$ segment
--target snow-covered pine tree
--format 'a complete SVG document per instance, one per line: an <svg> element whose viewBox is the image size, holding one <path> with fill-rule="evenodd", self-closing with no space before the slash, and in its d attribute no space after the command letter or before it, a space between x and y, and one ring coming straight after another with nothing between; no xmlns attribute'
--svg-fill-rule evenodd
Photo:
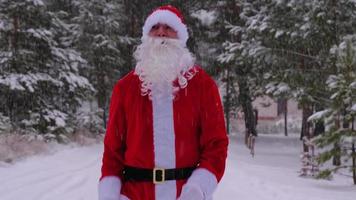
<svg viewBox="0 0 356 200"><path fill-rule="evenodd" d="M262 30L261 35L261 43L269 50L267 56L267 64L264 71L266 72L264 76L265 82L266 93L274 98L280 98L285 99L294 98L303 110L301 128L301 139L303 139L303 151L302 156L303 166L301 171L303 175L307 175L305 169L311 169L311 174L314 174L313 154L313 146L306 143L312 137L311 123L306 120L313 113L313 105L318 101L313 98L315 91L319 91L318 95L322 94L323 88L318 88L325 79L320 73L323 66L319 63L318 52L320 49L313 44L314 40L320 40L320 36L317 31L308 34L305 29L310 26L310 20L306 16L311 8L310 1L303 1L283 0L281 1L271 1L266 6L268 14L261 26ZM308 162L303 161L308 160Z"/></svg>
<svg viewBox="0 0 356 200"><path fill-rule="evenodd" d="M271 7L267 24L271 27L270 33L275 34L268 37L269 43L265 42L275 55L278 55L277 64L274 64L271 82L268 86L270 92L278 91L279 85L284 82L289 87L291 92L303 109L302 137L305 136L309 139L314 135L311 124L307 119L316 109L327 108L330 101L328 89L325 83L328 78L331 74L336 73L336 57L331 53L334 45L338 45L340 40L346 35L355 33L354 15L355 2L349 1L298 1L284 0L286 1L275 1ZM308 145L304 145L304 153L308 150ZM340 163L340 159L335 158L336 163ZM338 150L338 144L334 147Z"/></svg>
<svg viewBox="0 0 356 200"><path fill-rule="evenodd" d="M260 41L260 35L258 34L263 28L263 22L266 15L266 1L253 1L245 0L243 1L226 1L225 4L226 9L228 9L230 14L224 14L224 20L226 28L230 35L228 40L224 43L225 51L219 56L218 60L222 63L228 64L233 75L228 77L234 77L232 81L233 83L231 88L235 88L234 83L237 83L238 87L238 95L237 100L243 111L245 116L245 125L247 130L246 139L246 144L248 139L249 135L257 136L256 125L256 117L253 112L252 101L258 96L262 94L261 86L263 81L262 77L264 72L262 71L265 61L262 55L267 55L266 49Z"/></svg>
<svg viewBox="0 0 356 200"><path fill-rule="evenodd" d="M268 83L266 87L268 94L276 98L295 98L303 110L303 114L301 138L305 136L309 138L310 126L307 122L307 117L311 115L314 99L310 96L314 93L313 89L321 85L317 84L320 77L318 59L314 53L311 38L305 36L304 27L308 27L309 22L305 15L310 7L308 1L302 1L284 0L282 1L272 1L268 7L269 12L264 24L263 44L269 49L272 54L269 68L265 77ZM307 151L306 145L304 150Z"/></svg>
<svg viewBox="0 0 356 200"><path fill-rule="evenodd" d="M58 136L62 133L67 133L73 131L73 126L69 123L74 116L75 112L86 93L92 91L93 87L86 78L80 75L80 70L86 66L86 62L80 55L80 53L73 49L65 42L63 32L68 31L66 25L61 23L54 13L49 11L47 7L48 1L36 0L29 0L25 1L15 0L1 0L0 7L0 13L2 13L2 25L0 31L0 54L1 59L0 66L1 70L0 85L0 93L1 109L4 115L9 117L14 128L45 134L46 133L54 133Z"/></svg>
<svg viewBox="0 0 356 200"><path fill-rule="evenodd" d="M105 126L110 95L113 86L119 78L127 73L133 67L128 65L127 61L124 57L126 47L134 42L134 38L128 36L126 29L123 23L125 19L123 1L111 1L91 0L87 1L79 0L75 0L69 3L77 10L77 15L72 18L70 22L79 25L75 33L75 45L77 49L79 49L83 56L88 62L90 69L88 72L90 81L94 86L97 91L95 101L100 111L102 119L102 125Z"/></svg>
<svg viewBox="0 0 356 200"><path fill-rule="evenodd" d="M225 65L217 61L217 57L223 49L221 45L229 34L225 30L224 19L225 21L224 15L226 12L220 10L225 8L225 1L210 1L195 0L186 5L182 2L178 7L186 8L189 15L187 15L186 20L189 25L189 28L191 36L188 42L188 44L194 53L197 59L197 63L203 67L208 73L216 77L217 80L224 82L229 79L224 78ZM230 132L229 117L232 109L231 103L237 101L233 101L231 96L232 92L230 93L232 81L224 85L230 84L223 92L223 96L224 107L227 129L228 133Z"/></svg>
<svg viewBox="0 0 356 200"><path fill-rule="evenodd" d="M335 1L325 1L312 2L310 11L307 15L310 19L311 24L308 30L314 30L314 33L318 32L321 36L319 40L314 41L319 43L315 44L315 46L320 48L319 55L322 61L324 74L323 73L324 85L324 98L320 98L324 109L320 112L316 114L317 116L321 113L324 113L323 117L328 125L332 130L328 130L326 134L320 136L321 140L317 141L330 141L332 151L331 152L327 151L319 156L319 159L322 163L332 158L333 163L335 171L346 163L342 160L344 150L342 146L343 142L343 136L342 126L347 124L347 122L340 121L339 117L343 118L346 112L343 104L347 104L347 102L341 102L345 94L342 94L343 89L339 88L333 90L333 84L337 84L336 80L344 76L344 72L340 69L340 66L349 66L352 64L345 62L345 56L347 52L351 51L355 44L353 39L356 32L356 15L354 11L356 8L356 2L347 0ZM322 171L319 177L327 177L333 170L329 171ZM346 43L350 43L351 47L347 50ZM338 97L336 90L340 90L339 99ZM332 135L334 140L328 140ZM351 56L346 56L348 59L352 59ZM320 147L326 144L319 143ZM329 126L332 122L333 126ZM340 80L340 83L345 82ZM314 91L317 95L317 90ZM350 72L352 75L352 69Z"/></svg>
<svg viewBox="0 0 356 200"><path fill-rule="evenodd" d="M336 69L336 59L330 52L334 45L338 45L341 38L348 34L355 33L355 21L354 16L355 2L346 0L338 1L333 0L317 1L274 0L268 6L268 16L265 21L260 39L260 42L273 53L268 60L271 68L264 71L268 72L265 77L268 81L267 88L267 92L274 96L279 95L281 91L290 93L296 99L303 110L303 114L301 138L306 137L307 141L317 132L312 130L312 124L306 119L316 110L320 110L326 107L329 100L328 92L325 83L330 74L334 73ZM304 145L304 152L308 152L308 145ZM254 24L258 24L258 19Z"/></svg>
<svg viewBox="0 0 356 200"><path fill-rule="evenodd" d="M356 169L355 162L356 156L355 151L356 135L356 131L354 126L356 114L356 34L353 35L345 36L341 43L337 46L333 48L333 53L335 53L337 57L336 65L337 69L335 74L330 75L326 83L327 85L330 96L330 100L327 105L327 109L314 114L310 120L325 120L327 125L327 132L315 139L316 144L323 150L318 157L318 161L323 164L336 157L340 159L340 164L332 166L327 165L318 175L319 178L328 178L341 169L345 169L353 173L354 184L356 184Z"/></svg>
<svg viewBox="0 0 356 200"><path fill-rule="evenodd" d="M0 134L6 133L5 134L10 132L11 130L11 124L9 118L5 116L1 113L0 114Z"/></svg>

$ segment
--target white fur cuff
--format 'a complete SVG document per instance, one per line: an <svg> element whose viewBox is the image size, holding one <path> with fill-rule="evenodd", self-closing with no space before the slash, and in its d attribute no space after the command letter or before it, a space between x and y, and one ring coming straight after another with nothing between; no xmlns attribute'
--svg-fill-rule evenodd
<svg viewBox="0 0 356 200"><path fill-rule="evenodd" d="M217 187L217 180L215 175L206 169L202 168L197 168L199 169L194 170L192 174L188 180L186 184L189 185L196 185L200 187L204 195L204 200L208 200L212 199L212 196L214 192Z"/></svg>
<svg viewBox="0 0 356 200"><path fill-rule="evenodd" d="M114 176L106 176L108 177L104 177L99 183L98 188L98 194L99 200L120 200L120 196L121 186L122 185L121 181L118 177Z"/></svg>

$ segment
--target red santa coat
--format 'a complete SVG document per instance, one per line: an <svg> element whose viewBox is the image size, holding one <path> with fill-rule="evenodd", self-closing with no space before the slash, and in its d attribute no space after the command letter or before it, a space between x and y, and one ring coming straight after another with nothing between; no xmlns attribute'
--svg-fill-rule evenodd
<svg viewBox="0 0 356 200"><path fill-rule="evenodd" d="M187 87L179 90L172 102L172 115L174 140L173 142L175 167L177 168L197 166L205 169L215 175L217 181L220 181L224 173L228 142L224 120L224 116L218 89L213 79L204 71L199 67L194 67L196 74L188 83ZM118 81L113 90L111 99L108 124L104 142L104 149L101 179L107 176L117 176L123 181L122 172L124 165L145 168L163 167L156 165L157 156L154 138L154 127L153 104L147 95L142 97L140 86L141 83L138 76L131 72L127 75ZM155 200L155 185L150 182L131 182L122 182L121 193L128 197L131 200ZM176 190L176 198L180 195L181 190L186 180L180 180L175 182ZM162 160L167 158L158 158Z"/></svg>

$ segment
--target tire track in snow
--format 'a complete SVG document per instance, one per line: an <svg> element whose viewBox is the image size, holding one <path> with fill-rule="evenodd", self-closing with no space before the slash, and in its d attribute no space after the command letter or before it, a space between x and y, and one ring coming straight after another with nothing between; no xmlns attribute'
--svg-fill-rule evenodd
<svg viewBox="0 0 356 200"><path fill-rule="evenodd" d="M32 157L30 160L28 159L21 162L21 170L24 171L23 169L27 170L27 167L30 167L31 169L27 171L19 173L13 174L7 175L9 174L3 174L1 180L4 181L4 180L8 183L13 182L17 182L19 179L22 180L25 178L33 176L38 174L39 173L44 173L53 170L57 170L59 165L60 166L66 166L63 163L57 160L53 160L50 156L56 156L56 154L48 154L50 155ZM61 154L65 154L60 156L61 157L66 156L66 154L75 154L76 152L82 150L78 148L72 148L74 149L69 149L63 150L66 152L58 152ZM15 168L15 169L19 167L20 166L14 165L16 166L11 166ZM95 159L98 160L98 158L94 156ZM7 168L2 168L5 169L10 167L5 167ZM36 163L34 166L33 163Z"/></svg>
<svg viewBox="0 0 356 200"><path fill-rule="evenodd" d="M37 157L22 163L18 163L10 168L0 168L0 178L3 174L7 174L4 181L1 177L0 189L0 200L47 200L66 199L73 200L78 199L78 191L80 191L83 196L87 195L88 188L93 188L97 184L92 184L98 181L100 171L101 155L102 150L101 145L96 145L93 147L85 147L69 149L47 157ZM96 187L94 191L88 192L92 194L96 192ZM69 194L73 198L66 198ZM7 169L11 173L5 173ZM95 195L89 195L92 197Z"/></svg>
<svg viewBox="0 0 356 200"><path fill-rule="evenodd" d="M91 168L87 169L86 169L79 172L75 172L74 174L70 174L70 175L65 178L67 179L62 180L57 184L53 185L57 187L54 187L48 190L43 190L46 192L43 192L37 195L34 199L42 200L46 200L50 199L54 196L64 196L71 193L77 193L78 189L79 188L84 185L86 185L87 182L89 178L87 176L88 172L92 170ZM65 199L69 199L67 198L62 198Z"/></svg>
<svg viewBox="0 0 356 200"><path fill-rule="evenodd" d="M74 174L81 171L82 170L94 165L98 162L98 159L96 159L80 167L74 166L76 168L72 169L67 169L58 171L58 169L62 169L60 168L54 168L50 169L45 172L36 172L31 174L31 176L27 176L27 178L22 180L21 182L16 179L12 181L5 181L8 187L5 186L2 190L0 188L0 194L10 189L15 190L17 190L30 185L33 185L33 183L39 183L47 181L50 181L57 178L58 177L60 178L67 174ZM10 184L15 181L15 185ZM12 188L7 188L9 187L14 187Z"/></svg>

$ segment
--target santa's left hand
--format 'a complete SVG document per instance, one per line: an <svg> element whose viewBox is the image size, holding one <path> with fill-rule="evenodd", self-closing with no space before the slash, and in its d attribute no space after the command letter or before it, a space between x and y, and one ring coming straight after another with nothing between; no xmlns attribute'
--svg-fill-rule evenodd
<svg viewBox="0 0 356 200"><path fill-rule="evenodd" d="M204 195L201 189L198 185L194 184L185 184L182 189L182 192L178 200L202 200L204 199Z"/></svg>
<svg viewBox="0 0 356 200"><path fill-rule="evenodd" d="M199 168L194 170L192 174L187 181L185 185L183 185L181 194L178 200L211 200L213 195L213 193L217 186L217 180L214 174L213 174L209 171L203 168Z"/></svg>

